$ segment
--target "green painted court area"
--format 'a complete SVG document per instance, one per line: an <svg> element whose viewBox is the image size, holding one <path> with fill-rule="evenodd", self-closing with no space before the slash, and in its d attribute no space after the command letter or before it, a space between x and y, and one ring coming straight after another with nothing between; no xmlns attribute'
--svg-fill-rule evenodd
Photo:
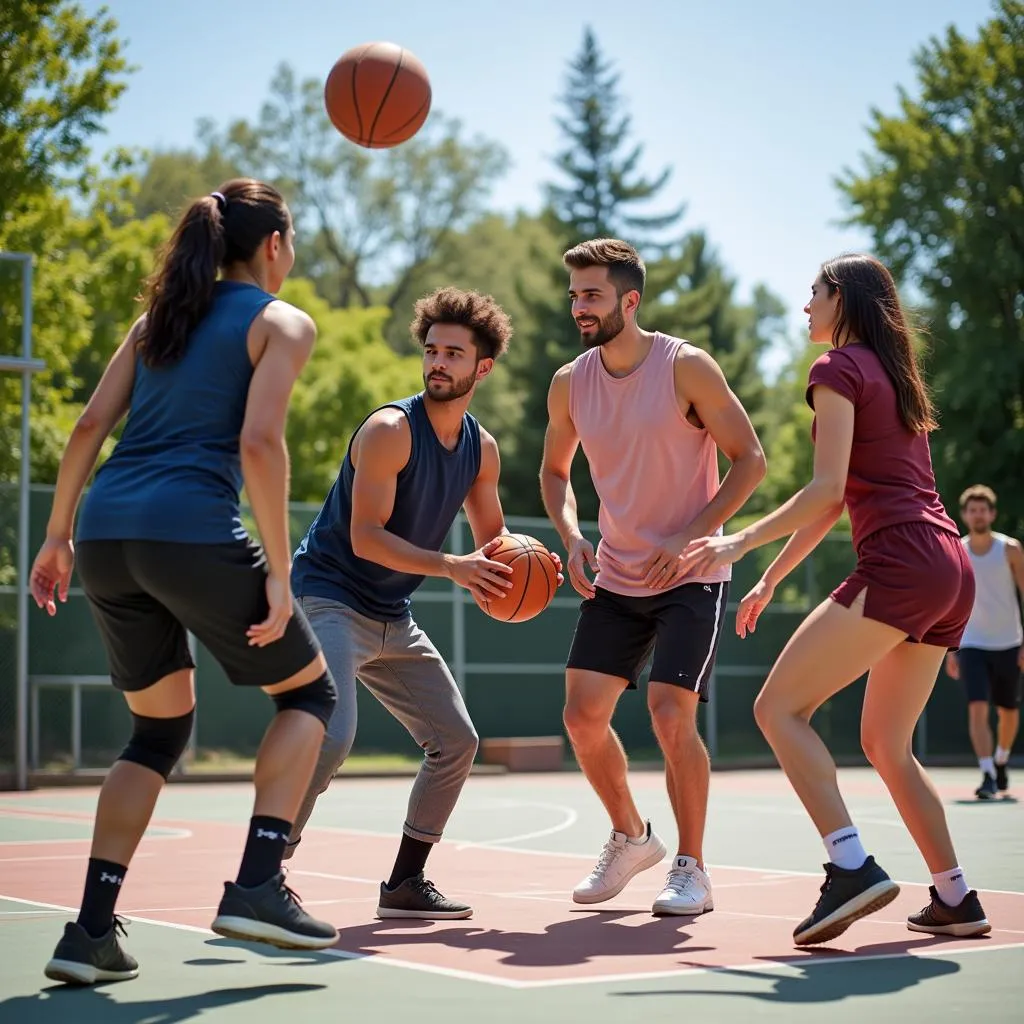
<svg viewBox="0 0 1024 1024"><path fill-rule="evenodd" d="M141 963L137 980L85 990L53 985L41 970L80 895L95 788L67 788L0 795L0 1021L98 1021L122 1024L330 1021L341 1019L503 1021L577 1019L602 1024L623 1019L737 1021L750 1019L786 1021L959 1021L969 1015L989 1022L1019 1020L1019 979L1024 966L1024 811L1013 797L984 805L972 799L974 772L955 768L934 771L968 879L980 892L994 931L981 940L936 939L907 931L904 917L926 903L927 874L883 787L869 770L842 770L843 790L870 850L902 886L897 901L826 946L798 950L791 942L791 929L813 905L821 879L821 844L780 772L726 772L713 775L706 855L715 889L716 910L699 918L654 918L649 911L667 864L639 875L619 897L597 907L579 908L569 898L572 885L590 869L608 830L603 811L579 774L473 776L428 869L438 886L474 904L473 919L441 923L378 921L374 916L377 887L392 860L410 779L337 779L321 802L299 855L289 863L289 883L315 912L339 926L338 947L318 954L288 952L225 940L208 931L222 883L237 868L252 791L241 784L172 785L165 791L124 886L119 909L129 921L126 946ZM633 776L639 804L671 846L676 838L660 773L638 772Z"/></svg>

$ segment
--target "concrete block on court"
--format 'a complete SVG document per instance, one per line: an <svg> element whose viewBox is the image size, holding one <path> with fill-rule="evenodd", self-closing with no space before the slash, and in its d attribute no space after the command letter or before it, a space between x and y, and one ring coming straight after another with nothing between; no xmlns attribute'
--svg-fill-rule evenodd
<svg viewBox="0 0 1024 1024"><path fill-rule="evenodd" d="M495 737L482 739L480 743L480 759L486 764L505 766L509 772L542 772L559 771L564 768L564 737L559 735L535 737Z"/></svg>

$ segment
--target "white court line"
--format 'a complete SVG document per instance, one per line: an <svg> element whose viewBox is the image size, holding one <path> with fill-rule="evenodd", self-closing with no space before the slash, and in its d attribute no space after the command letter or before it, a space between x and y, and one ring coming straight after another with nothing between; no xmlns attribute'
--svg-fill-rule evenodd
<svg viewBox="0 0 1024 1024"><path fill-rule="evenodd" d="M772 962L709 967L687 967L674 970L612 974L570 978L527 981L495 977L479 973L403 960L387 954L371 953L356 953L332 948L315 952L344 960L362 960L379 966L409 969L442 976L514 989L529 989L618 982L640 982L653 979L680 978L692 975L723 973L735 971L764 971L800 969L806 964L815 966L840 962L847 963L900 959L916 956L958 956L962 954L1024 948L1024 941L997 945L985 945L951 950L943 946L905 953L853 955L832 952L823 956L810 956ZM210 929L201 927L140 917L125 912L124 917L134 921L196 934L215 935ZM0 900L66 913L78 913L75 908L1 895ZM290 950L296 957L310 951Z"/></svg>
<svg viewBox="0 0 1024 1024"><path fill-rule="evenodd" d="M496 808L507 809L511 807L518 808L529 808L555 811L563 815L563 820L557 824L546 828L516 835L468 843L457 843L454 849L459 850L469 847L476 848L497 847L556 834L572 827L578 821L579 815L575 809L568 806L531 801L500 801L490 805Z"/></svg>
<svg viewBox="0 0 1024 1024"><path fill-rule="evenodd" d="M4 857L0 856L0 863L34 862L39 861L53 861L72 860L80 862L84 858L81 853L72 854L40 856L22 857ZM138 859L143 858L151 858L156 855L152 853L137 853L132 858L133 862ZM0 843L0 847L6 844Z"/></svg>

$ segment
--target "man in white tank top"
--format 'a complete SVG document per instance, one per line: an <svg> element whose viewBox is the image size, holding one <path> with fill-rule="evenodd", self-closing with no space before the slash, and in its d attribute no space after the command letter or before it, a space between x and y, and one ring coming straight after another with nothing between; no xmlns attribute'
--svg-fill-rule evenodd
<svg viewBox="0 0 1024 1024"><path fill-rule="evenodd" d="M593 905L616 896L636 873L659 864L667 848L636 807L628 785L626 755L610 723L620 694L635 687L648 659L653 654L648 697L653 729L665 757L667 784L680 840L665 886L653 905L653 913L693 915L713 909L711 886L702 851L710 774L709 758L697 728L697 706L707 698L728 595L729 568L702 577L684 574L678 557L690 539L715 532L742 507L765 474L765 457L749 419L712 357L679 339L639 329L635 320L645 281L645 266L634 248L621 240L601 239L579 244L562 258L570 273L570 300L585 352L554 375L548 398L549 421L540 480L545 507L567 549L570 581L584 599L568 659L564 721L579 765L609 814L612 831L593 872L574 889L574 901ZM582 445L600 502L598 553L581 534L569 475L574 455ZM729 471L719 484L718 450L732 462ZM586 565L598 573L592 582L585 573Z"/></svg>
<svg viewBox="0 0 1024 1024"><path fill-rule="evenodd" d="M1024 644L1019 594L1024 594L1024 552L1019 541L992 530L996 515L996 495L990 487L976 484L962 493L960 500L961 516L969 531L962 541L974 569L976 584L975 604L958 652L947 655L946 673L963 681L967 695L969 735L984 777L974 795L987 801L1008 789L1007 763L1018 730L1021 695L1021 672L1024 668ZM993 737L989 722L990 701L997 708L998 734L993 757Z"/></svg>

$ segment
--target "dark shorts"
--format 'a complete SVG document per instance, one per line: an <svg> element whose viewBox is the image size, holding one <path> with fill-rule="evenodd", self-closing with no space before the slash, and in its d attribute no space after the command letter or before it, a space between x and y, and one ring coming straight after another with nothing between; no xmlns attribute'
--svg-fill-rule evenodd
<svg viewBox="0 0 1024 1024"><path fill-rule="evenodd" d="M985 650L977 648L961 648L957 655L960 675L969 702L991 702L998 707L1011 710L1016 709L1021 702L1021 686L1022 676L1018 663L1019 647L1004 650Z"/></svg>
<svg viewBox="0 0 1024 1024"><path fill-rule="evenodd" d="M849 608L861 592L866 589L864 616L904 631L911 641L957 650L972 611L975 597L974 573L958 535L924 522L913 522L884 528L866 538L860 546L855 570L830 596L838 603Z"/></svg>
<svg viewBox="0 0 1024 1024"><path fill-rule="evenodd" d="M112 681L119 691L143 691L170 673L194 667L187 640L189 630L220 664L232 684L246 686L266 686L281 682L310 665L321 649L297 602L283 637L264 648L248 645L247 628L264 620L268 610L265 587L267 577L262 549L250 540L211 545L162 542L102 540L81 542L75 550L78 574L107 651Z"/></svg>
<svg viewBox="0 0 1024 1024"><path fill-rule="evenodd" d="M708 700L709 683L716 655L726 608L728 583L686 583L658 595L640 597L622 596L598 587L594 598L583 600L566 668L597 672L625 679L629 689L636 689L638 680L652 651L654 655L650 677L651 681L675 685L698 693L702 703Z"/></svg>

